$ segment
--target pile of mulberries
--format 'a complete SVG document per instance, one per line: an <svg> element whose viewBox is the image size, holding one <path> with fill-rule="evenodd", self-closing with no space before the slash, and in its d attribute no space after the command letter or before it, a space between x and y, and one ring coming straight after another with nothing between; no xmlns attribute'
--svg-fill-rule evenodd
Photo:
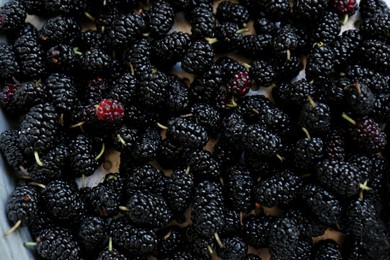
<svg viewBox="0 0 390 260"><path fill-rule="evenodd" d="M0 8L0 32L8 41L0 43L0 106L8 118L14 118L13 127L0 133L0 153L18 181L14 190L9 196L5 210L11 227L4 235L16 236L15 230L29 228L34 241L25 241L25 247L34 247L41 259L243 259L343 259L390 259L390 145L387 141L390 130L390 9L385 0L281 0L269 1L247 0L232 1L194 0L11 0ZM41 16L45 22L38 28L29 23L31 14ZM358 21L353 30L343 26L351 16Z"/></svg>

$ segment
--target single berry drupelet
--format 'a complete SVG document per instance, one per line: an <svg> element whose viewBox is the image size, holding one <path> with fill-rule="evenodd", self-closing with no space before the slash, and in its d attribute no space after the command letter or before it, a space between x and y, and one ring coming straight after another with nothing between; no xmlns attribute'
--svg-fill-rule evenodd
<svg viewBox="0 0 390 260"><path fill-rule="evenodd" d="M127 215L131 221L135 223L152 227L162 227L166 226L173 216L171 211L168 206L167 203L161 196L149 193L135 192L130 196L127 206L128 210Z"/></svg>
<svg viewBox="0 0 390 260"><path fill-rule="evenodd" d="M42 103L31 108L27 114L24 120L21 122L19 130L19 147L23 150L26 155L31 155L35 152L44 152L48 150L52 145L54 141L54 138L58 129L57 118L57 114L55 110L54 106L48 103Z"/></svg>
<svg viewBox="0 0 390 260"><path fill-rule="evenodd" d="M282 206L288 205L296 199L302 186L302 182L298 175L289 170L281 170L274 175L263 180L259 183L255 185L254 190L254 196L256 201L260 203L260 205L267 207Z"/></svg>
<svg viewBox="0 0 390 260"><path fill-rule="evenodd" d="M76 183L66 181L62 180L52 180L46 187L43 191L42 195L45 202L45 207L49 214L51 216L57 221L62 221L72 225L73 224L80 223L85 213L85 205L81 198L77 188Z"/></svg>
<svg viewBox="0 0 390 260"><path fill-rule="evenodd" d="M290 258L294 253L299 242L300 231L296 223L292 220L284 217L276 221L272 226L270 230L269 241L269 248L271 257L277 259Z"/></svg>
<svg viewBox="0 0 390 260"><path fill-rule="evenodd" d="M194 178L191 172L191 169L189 173L184 169L177 169L172 172L172 176L166 180L165 195L168 204L172 210L176 213L181 213L185 211L189 206L193 197L194 185Z"/></svg>
<svg viewBox="0 0 390 260"><path fill-rule="evenodd" d="M16 0L12 1L7 2L1 7L0 12L0 32L1 34L10 32L14 32L21 28L27 16L26 10L22 2L23 1Z"/></svg>
<svg viewBox="0 0 390 260"><path fill-rule="evenodd" d="M162 35L166 34L172 28L174 21L175 13L170 3L163 0L160 0L153 2L147 14L148 19L147 23L149 31L153 34Z"/></svg>
<svg viewBox="0 0 390 260"><path fill-rule="evenodd" d="M189 73L198 74L205 72L212 64L214 55L214 51L211 45L207 42L202 40L198 40L191 45L188 49L182 60L181 64L183 69L184 70Z"/></svg>
<svg viewBox="0 0 390 260"><path fill-rule="evenodd" d="M33 221L38 214L39 208L41 201L40 195L36 187L33 187L26 184L19 184L9 196L6 206L7 217L14 227L25 226L29 226ZM9 231L5 234L8 235Z"/></svg>
<svg viewBox="0 0 390 260"><path fill-rule="evenodd" d="M48 228L43 230L40 235L37 239L37 251L40 256L45 259L71 260L80 259L80 255L81 251L80 246L76 239L69 230L62 228L56 227Z"/></svg>
<svg viewBox="0 0 390 260"><path fill-rule="evenodd" d="M104 244L104 243L108 236L108 225L107 220L97 216L91 216L84 218L81 222L80 227L78 231L78 236L80 243L81 247L88 252L93 252L101 248Z"/></svg>
<svg viewBox="0 0 390 260"><path fill-rule="evenodd" d="M308 184L303 187L301 193L301 197L303 201L307 206L312 213L319 221L325 225L333 227L337 226L341 218L342 208L341 204L337 198L331 193L317 185L313 184Z"/></svg>

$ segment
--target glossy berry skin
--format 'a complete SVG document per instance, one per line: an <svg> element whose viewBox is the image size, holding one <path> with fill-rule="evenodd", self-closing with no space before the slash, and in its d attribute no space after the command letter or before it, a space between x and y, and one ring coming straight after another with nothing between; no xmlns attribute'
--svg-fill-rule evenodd
<svg viewBox="0 0 390 260"><path fill-rule="evenodd" d="M199 148L204 146L208 140L208 136L206 130L198 124L194 123L189 120L181 118L174 118L168 122L168 131L167 136L173 140L176 144L187 147L195 148Z"/></svg>
<svg viewBox="0 0 390 260"><path fill-rule="evenodd" d="M92 140L86 136L80 134L71 141L69 146L70 152L69 160L75 176L79 176L83 175L88 176L92 175L96 169L100 165L99 161L95 159L96 157L95 152L92 145Z"/></svg>
<svg viewBox="0 0 390 260"><path fill-rule="evenodd" d="M295 250L298 245L299 237L300 232L296 223L292 220L288 218L281 218L275 222L272 226L270 230L269 245L270 253L272 257L277 259L288 258L294 254Z"/></svg>
<svg viewBox="0 0 390 260"><path fill-rule="evenodd" d="M7 32L11 32L17 30L22 27L27 15L26 10L24 6L21 1L10 1L5 3L2 7L0 11L0 33L2 34Z"/></svg>
<svg viewBox="0 0 390 260"><path fill-rule="evenodd" d="M269 245L270 231L275 222L277 218L269 216L260 215L258 216L250 216L244 219L243 224L243 236L244 240L247 244L256 248L261 248L265 247Z"/></svg>
<svg viewBox="0 0 390 260"><path fill-rule="evenodd" d="M43 258L52 260L56 259L61 260L75 260L80 258L80 247L77 241L70 231L66 229L57 227L52 227L54 228L49 228L42 231L37 239L37 250L39 255Z"/></svg>
<svg viewBox="0 0 390 260"><path fill-rule="evenodd" d="M186 156L186 163L190 168L190 172L193 174L196 181L203 180L218 180L221 174L220 169L220 164L213 155L213 154L205 150L199 149L191 153Z"/></svg>
<svg viewBox="0 0 390 260"><path fill-rule="evenodd" d="M359 115L367 115L371 113L373 109L375 101L375 97L371 90L364 84L360 84L358 81L350 86L345 90L345 94L346 100L350 106L353 112L354 112Z"/></svg>
<svg viewBox="0 0 390 260"><path fill-rule="evenodd" d="M337 37L339 34L341 30L341 24L340 24L338 15L336 13L327 11L329 12L325 12L324 16L320 19L318 24L316 28L314 30L312 36L312 42L315 43L321 42L326 43L330 43L334 41Z"/></svg>
<svg viewBox="0 0 390 260"><path fill-rule="evenodd" d="M221 186L217 183L208 181L203 181L196 186L194 200L192 208L191 218L195 229L201 236L208 238L212 237L215 233L222 229L224 224L223 201L223 197L222 190Z"/></svg>
<svg viewBox="0 0 390 260"><path fill-rule="evenodd" d="M267 207L281 206L290 204L293 200L297 198L300 189L302 185L302 182L299 177L292 172L288 170L284 170L276 173L275 175L265 179L255 186L254 190L254 194L256 201L260 203L260 205Z"/></svg>
<svg viewBox="0 0 390 260"><path fill-rule="evenodd" d="M320 134L325 133L329 131L331 126L331 113L330 108L327 104L318 102L314 107L311 103L307 102L303 106L300 113L299 119L299 125L307 129L311 133L315 134L319 133Z"/></svg>
<svg viewBox="0 0 390 260"><path fill-rule="evenodd" d="M140 36L146 29L146 25L145 21L141 15L134 13L129 14L120 16L109 30L108 35L111 45L115 47L125 46L132 41Z"/></svg>
<svg viewBox="0 0 390 260"><path fill-rule="evenodd" d="M61 180L54 180L48 184L44 190L42 195L45 202L45 208L54 219L58 221L64 221L67 223L72 224L79 223L82 219L85 209L85 205L80 196L75 183L65 181Z"/></svg>
<svg viewBox="0 0 390 260"><path fill-rule="evenodd" d="M13 225L20 221L22 226L29 226L33 221L38 213L40 201L40 195L38 190L34 187L28 185L22 184L18 185L8 198L6 210L8 219L10 220Z"/></svg>
<svg viewBox="0 0 390 260"><path fill-rule="evenodd" d="M267 87L271 85L275 80L276 78L276 68L269 62L265 60L254 60L251 64L250 71L249 69L249 74L251 78L257 85L257 87Z"/></svg>
<svg viewBox="0 0 390 260"><path fill-rule="evenodd" d="M324 259L335 260L342 259L341 251L340 247L335 241L331 240L325 240L321 241L316 245L315 252L314 254L316 259Z"/></svg>
<svg viewBox="0 0 390 260"><path fill-rule="evenodd" d="M330 190L335 193L343 197L350 197L357 194L359 188L359 184L364 182L362 174L358 167L350 163L334 160L323 160L317 168L316 175L317 179Z"/></svg>
<svg viewBox="0 0 390 260"><path fill-rule="evenodd" d="M28 168L28 171L32 181L43 184L46 184L55 179L59 179L63 177L66 171L66 165L68 161L70 153L69 147L63 143L58 143L46 153L40 156L40 160L43 162L43 167L35 163L34 165Z"/></svg>
<svg viewBox="0 0 390 260"><path fill-rule="evenodd" d="M168 2L161 0L153 3L150 7L148 14L148 27L151 33L156 34L161 34L161 35L165 34L172 28L174 21L175 13L172 7Z"/></svg>
<svg viewBox="0 0 390 260"><path fill-rule="evenodd" d="M56 16L49 19L39 31L38 38L41 43L46 46L51 46L68 43L71 44L74 42L79 35L81 31L81 27L77 22L74 17L66 16Z"/></svg>
<svg viewBox="0 0 390 260"><path fill-rule="evenodd" d="M0 61L0 68L1 72L0 73L0 77L3 79L8 79L18 74L19 72L19 66L16 60L15 54L11 47L6 44L2 42L1 44L0 42L0 52L1 56Z"/></svg>
<svg viewBox="0 0 390 260"><path fill-rule="evenodd" d="M248 93L252 85L250 79L248 72L244 71L241 71L236 74L235 74L230 83L228 87L228 93L229 93L236 97L241 97Z"/></svg>
<svg viewBox="0 0 390 260"><path fill-rule="evenodd" d="M313 138L309 139L305 138L297 141L295 145L295 151L294 156L295 166L300 169L307 170L314 166L319 162L320 162L323 157L324 151L324 146L323 142L321 138Z"/></svg>
<svg viewBox="0 0 390 260"><path fill-rule="evenodd" d="M190 204L191 200L193 196L194 186L194 178L191 172L187 173L184 169L173 170L171 177L167 179L166 184L166 199L168 204L174 212L179 213L183 212L187 209Z"/></svg>
<svg viewBox="0 0 390 260"><path fill-rule="evenodd" d="M34 151L43 152L49 149L53 143L53 139L57 131L57 114L54 107L48 103L44 103L35 106L30 109L25 118L22 122L20 126L19 137L19 147L23 150L25 154L31 155Z"/></svg>
<svg viewBox="0 0 390 260"><path fill-rule="evenodd" d="M348 14L347 15L351 16L356 12L358 8L358 4L356 0L333 0L332 2L333 8L340 16L344 15Z"/></svg>
<svg viewBox="0 0 390 260"><path fill-rule="evenodd" d="M114 248L113 247L111 251L107 248L102 251L101 252L97 258L97 260L127 260L126 256L120 253L117 249Z"/></svg>
<svg viewBox="0 0 390 260"><path fill-rule="evenodd" d="M191 12L191 20L190 20L192 36L196 38L197 39L202 39L200 38L208 37L213 38L215 35L216 19L213 13L213 10L210 5L199 5L195 7L194 7L192 11Z"/></svg>
<svg viewBox="0 0 390 260"><path fill-rule="evenodd" d="M69 112L74 109L77 99L76 95L76 91L73 80L68 76L64 74L57 73L53 73L47 78L46 83L46 87L49 94L50 99L55 106L58 113L62 113Z"/></svg>
<svg viewBox="0 0 390 260"><path fill-rule="evenodd" d="M193 43L188 49L182 60L182 67L186 72L195 74L199 74L204 72L211 66L213 59L214 55L214 51L210 43L200 40Z"/></svg>
<svg viewBox="0 0 390 260"><path fill-rule="evenodd" d="M356 126L350 126L348 130L354 143L356 143L359 148L365 151L370 154L374 154L383 150L387 143L387 138L386 134L382 130L377 122L370 118L367 117L360 120Z"/></svg>
<svg viewBox="0 0 390 260"><path fill-rule="evenodd" d="M318 219L310 212L308 212L306 208L302 207L296 207L298 208L293 208L286 212L285 216L295 221L299 227L300 231L300 236L303 238L307 238L311 239L313 237L320 236L324 234L327 228L327 226L318 221Z"/></svg>
<svg viewBox="0 0 390 260"><path fill-rule="evenodd" d="M247 249L248 251L248 246L241 238L237 237L232 237L230 238L222 239L222 244L225 246L222 248L218 248L218 256L219 256L223 259L229 259L233 260L234 259L238 259L242 260L246 259Z"/></svg>
<svg viewBox="0 0 390 260"><path fill-rule="evenodd" d="M96 109L95 113L99 120L111 122L117 121L123 118L124 116L124 109L121 103L115 100L107 99L102 99L104 100L100 101Z"/></svg>
<svg viewBox="0 0 390 260"><path fill-rule="evenodd" d="M20 166L22 166L26 165L27 161L23 152L18 146L19 135L18 130L12 130L10 129L5 131L0 134L0 151L5 158L7 162L15 171L19 171L20 170Z"/></svg>
<svg viewBox="0 0 390 260"><path fill-rule="evenodd" d="M278 135L273 133L263 126L259 124L249 125L244 131L242 138L242 144L245 150L256 153L260 155L271 157L276 156L276 154L280 148L281 143L281 139Z"/></svg>
<svg viewBox="0 0 390 260"><path fill-rule="evenodd" d="M226 175L226 192L228 201L231 205L232 209L242 212L247 212L251 211L254 206L254 202L252 197L253 181L249 171L244 168L237 165L238 166L234 166L227 170Z"/></svg>
<svg viewBox="0 0 390 260"><path fill-rule="evenodd" d="M109 237L112 237L113 244L122 252L128 255L137 255L135 254L149 255L155 250L157 246L158 240L157 234L152 229L148 229L144 227L135 226L135 225L131 223L127 217L121 217L111 221L109 228Z"/></svg>
<svg viewBox="0 0 390 260"><path fill-rule="evenodd" d="M313 184L309 184L304 186L301 192L301 196L303 201L308 207L312 213L319 221L325 225L334 227L338 224L341 217L342 209L341 204L334 195L319 186Z"/></svg>
<svg viewBox="0 0 390 260"><path fill-rule="evenodd" d="M243 24L248 22L249 20L249 13L248 9L241 5L234 4L228 1L224 1L220 3L219 2L216 13L216 18L217 18L219 22L232 22L238 24Z"/></svg>
<svg viewBox="0 0 390 260"><path fill-rule="evenodd" d="M82 220L78 233L80 240L81 247L87 251L92 252L97 249L101 248L107 237L108 224L106 220L100 217L96 216L91 216Z"/></svg>
<svg viewBox="0 0 390 260"><path fill-rule="evenodd" d="M165 200L160 196L152 194L138 192L134 192L130 197L127 207L129 210L127 213L127 215L132 222L151 227L163 227L170 221L172 217L172 213L167 204Z"/></svg>

